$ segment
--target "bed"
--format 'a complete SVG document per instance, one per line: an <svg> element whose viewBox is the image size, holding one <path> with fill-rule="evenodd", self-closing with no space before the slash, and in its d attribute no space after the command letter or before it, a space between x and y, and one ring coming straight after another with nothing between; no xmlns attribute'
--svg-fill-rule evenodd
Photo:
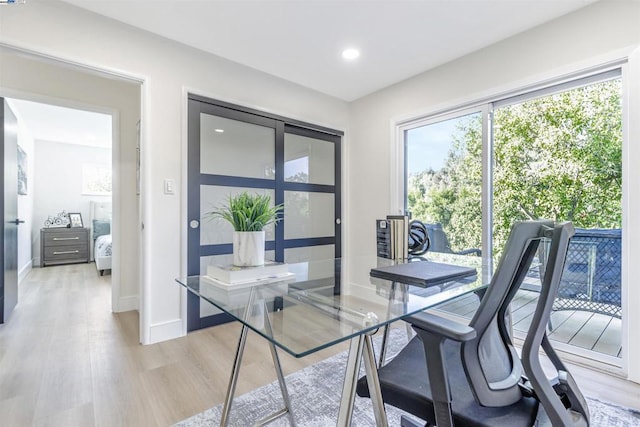
<svg viewBox="0 0 640 427"><path fill-rule="evenodd" d="M93 256L97 270L102 276L106 270L111 270L112 266L112 248L111 229L112 207L111 202L105 202L91 201L90 209L91 211L91 229Z"/></svg>

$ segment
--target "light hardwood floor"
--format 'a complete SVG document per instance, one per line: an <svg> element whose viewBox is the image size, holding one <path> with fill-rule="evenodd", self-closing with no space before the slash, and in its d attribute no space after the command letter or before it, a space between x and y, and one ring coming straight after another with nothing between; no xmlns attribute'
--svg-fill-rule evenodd
<svg viewBox="0 0 640 427"><path fill-rule="evenodd" d="M234 323L192 333L185 337L148 346L138 344L138 316L136 312L114 314L110 312L110 276L98 277L94 264L79 264L33 270L20 286L19 304L7 324L0 326L0 426L167 426L223 402L240 327ZM640 409L640 386L579 368L574 370L586 394ZM250 333L237 391L241 394L275 380L268 347L262 339ZM280 351L285 375L346 349L346 345L340 345L302 359L296 359Z"/></svg>
<svg viewBox="0 0 640 427"><path fill-rule="evenodd" d="M139 344L138 312L110 313L110 276L99 277L93 264L72 265L34 269L20 286L19 304L7 324L0 326L0 426L167 426L221 403L224 398L240 328L234 323L192 333L185 337L144 347ZM250 333L236 393L241 394L275 380L268 347L262 340ZM296 359L280 351L285 375L343 350L345 345L301 359Z"/></svg>

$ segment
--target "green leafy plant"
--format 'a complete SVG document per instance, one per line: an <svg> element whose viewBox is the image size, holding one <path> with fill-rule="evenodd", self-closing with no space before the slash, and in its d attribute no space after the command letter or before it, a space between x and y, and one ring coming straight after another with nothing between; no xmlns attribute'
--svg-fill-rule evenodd
<svg viewBox="0 0 640 427"><path fill-rule="evenodd" d="M282 204L271 206L271 197L268 195L250 194L247 192L242 192L235 196L229 196L226 204L219 208L212 211L207 214L210 218L221 218L231 223L235 231L245 232L248 231L262 231L267 225L281 221L280 212L284 209Z"/></svg>

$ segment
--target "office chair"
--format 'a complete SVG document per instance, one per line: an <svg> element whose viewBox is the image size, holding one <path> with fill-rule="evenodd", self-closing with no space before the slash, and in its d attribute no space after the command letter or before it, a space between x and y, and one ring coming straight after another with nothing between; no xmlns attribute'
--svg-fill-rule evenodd
<svg viewBox="0 0 640 427"><path fill-rule="evenodd" d="M439 223L429 224L425 223L424 226L426 227L430 244L429 249L433 252L450 253L462 255L472 255L481 256L481 250L478 248L472 248L459 251L454 251L451 249L449 240L441 224Z"/></svg>
<svg viewBox="0 0 640 427"><path fill-rule="evenodd" d="M560 280L569 241L574 232L572 223L555 224L549 221L527 221L514 224L504 250L503 256L472 320L465 325L425 312L407 318L417 334L393 360L378 370L384 403L395 406L425 421L425 426L522 426L546 425L561 426L589 426L589 414L587 405L573 378L552 348L546 334L546 327ZM542 236L549 237L551 241L542 287L533 318L522 349L522 356L518 356L510 336L508 307L526 275ZM542 370L539 351L541 347L557 371L557 377L550 381ZM357 391L362 398L370 396L365 376L359 380ZM400 422L403 427L420 425L404 416Z"/></svg>

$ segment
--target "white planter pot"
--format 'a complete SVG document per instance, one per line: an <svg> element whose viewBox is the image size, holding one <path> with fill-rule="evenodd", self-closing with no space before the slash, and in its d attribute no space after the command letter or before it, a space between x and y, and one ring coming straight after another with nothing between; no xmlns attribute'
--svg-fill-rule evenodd
<svg viewBox="0 0 640 427"><path fill-rule="evenodd" d="M233 231L233 264L236 266L259 266L264 264L265 240L265 231L245 232L241 232Z"/></svg>

